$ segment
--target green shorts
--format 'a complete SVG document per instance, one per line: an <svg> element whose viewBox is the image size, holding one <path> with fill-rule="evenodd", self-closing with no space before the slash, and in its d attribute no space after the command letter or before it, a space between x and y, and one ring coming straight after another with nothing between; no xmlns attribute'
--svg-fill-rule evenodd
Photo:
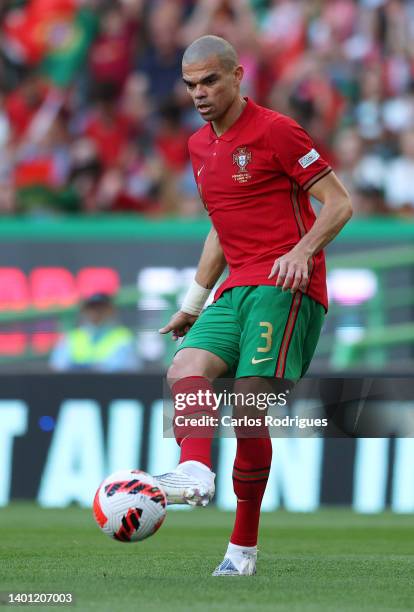
<svg viewBox="0 0 414 612"><path fill-rule="evenodd" d="M197 348L209 351L223 359L228 366L231 374L238 378L251 376L284 378L295 381L302 377L308 369L320 335L325 313L323 306L308 296L298 291L294 294L282 291L280 287L270 286L243 286L229 289L214 303L207 307L185 337L177 351L187 348Z"/></svg>

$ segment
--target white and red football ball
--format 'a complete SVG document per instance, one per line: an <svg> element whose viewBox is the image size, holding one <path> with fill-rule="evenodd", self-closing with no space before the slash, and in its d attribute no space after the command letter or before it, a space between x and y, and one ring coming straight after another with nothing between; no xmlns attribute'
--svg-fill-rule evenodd
<svg viewBox="0 0 414 612"><path fill-rule="evenodd" d="M154 534L162 524L165 518L167 502L165 495L152 476L140 470L121 470L110 475L102 482L95 495L93 506L93 511L96 522L105 534L121 542L133 542L140 541Z"/></svg>

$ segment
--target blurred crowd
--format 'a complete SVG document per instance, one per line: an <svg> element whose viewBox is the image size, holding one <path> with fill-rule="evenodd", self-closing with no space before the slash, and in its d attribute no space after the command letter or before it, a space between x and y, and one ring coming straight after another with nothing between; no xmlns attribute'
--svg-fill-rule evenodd
<svg viewBox="0 0 414 612"><path fill-rule="evenodd" d="M186 139L202 122L193 108L181 79L182 50L196 38L209 32L227 38L237 49L246 71L242 91L259 103L294 117L310 132L318 149L332 164L352 194L356 215L384 214L414 216L414 106L414 2L405 0L3 0L0 10L0 213L40 216L70 213L131 212L154 217L167 215L194 216L203 214L189 164Z"/></svg>

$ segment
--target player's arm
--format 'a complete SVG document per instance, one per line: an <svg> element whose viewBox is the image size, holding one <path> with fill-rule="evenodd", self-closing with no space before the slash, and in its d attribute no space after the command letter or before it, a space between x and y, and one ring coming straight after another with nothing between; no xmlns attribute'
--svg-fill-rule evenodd
<svg viewBox="0 0 414 612"><path fill-rule="evenodd" d="M310 258L325 247L336 236L352 215L352 206L348 192L334 173L330 172L327 176L323 177L310 188L309 193L323 204L321 211L313 226L302 238L292 250L275 261L269 278L275 277L277 286L281 286L283 290L290 290L294 292L299 289L305 291L308 281Z"/></svg>
<svg viewBox="0 0 414 612"><path fill-rule="evenodd" d="M174 339L181 337L187 333L198 317L212 289L226 267L226 261L216 231L213 227L207 236L199 262L195 278L190 288L185 297L180 310L172 316L168 324L159 330L160 333L165 334L171 331Z"/></svg>
<svg viewBox="0 0 414 612"><path fill-rule="evenodd" d="M200 259L195 277L195 281L204 288L211 290L214 286L226 267L226 262L223 251L218 238L216 230L212 227L206 239Z"/></svg>

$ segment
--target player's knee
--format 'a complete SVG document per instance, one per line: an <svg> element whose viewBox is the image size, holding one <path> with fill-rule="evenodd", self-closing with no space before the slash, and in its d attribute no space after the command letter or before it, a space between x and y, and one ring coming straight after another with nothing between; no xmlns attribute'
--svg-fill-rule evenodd
<svg viewBox="0 0 414 612"><path fill-rule="evenodd" d="M188 377L199 376L208 378L206 368L202 366L187 359L183 359L177 360L175 358L167 372L167 380L170 387L178 380Z"/></svg>
<svg viewBox="0 0 414 612"><path fill-rule="evenodd" d="M183 349L176 354L170 367L167 373L167 379L170 387L178 380L188 377L203 377L211 381L222 375L227 369L227 365L218 357L205 351L189 349Z"/></svg>
<svg viewBox="0 0 414 612"><path fill-rule="evenodd" d="M182 378L182 376L180 371L181 369L173 362L169 368L166 376L169 387L171 388L175 382L181 378Z"/></svg>

